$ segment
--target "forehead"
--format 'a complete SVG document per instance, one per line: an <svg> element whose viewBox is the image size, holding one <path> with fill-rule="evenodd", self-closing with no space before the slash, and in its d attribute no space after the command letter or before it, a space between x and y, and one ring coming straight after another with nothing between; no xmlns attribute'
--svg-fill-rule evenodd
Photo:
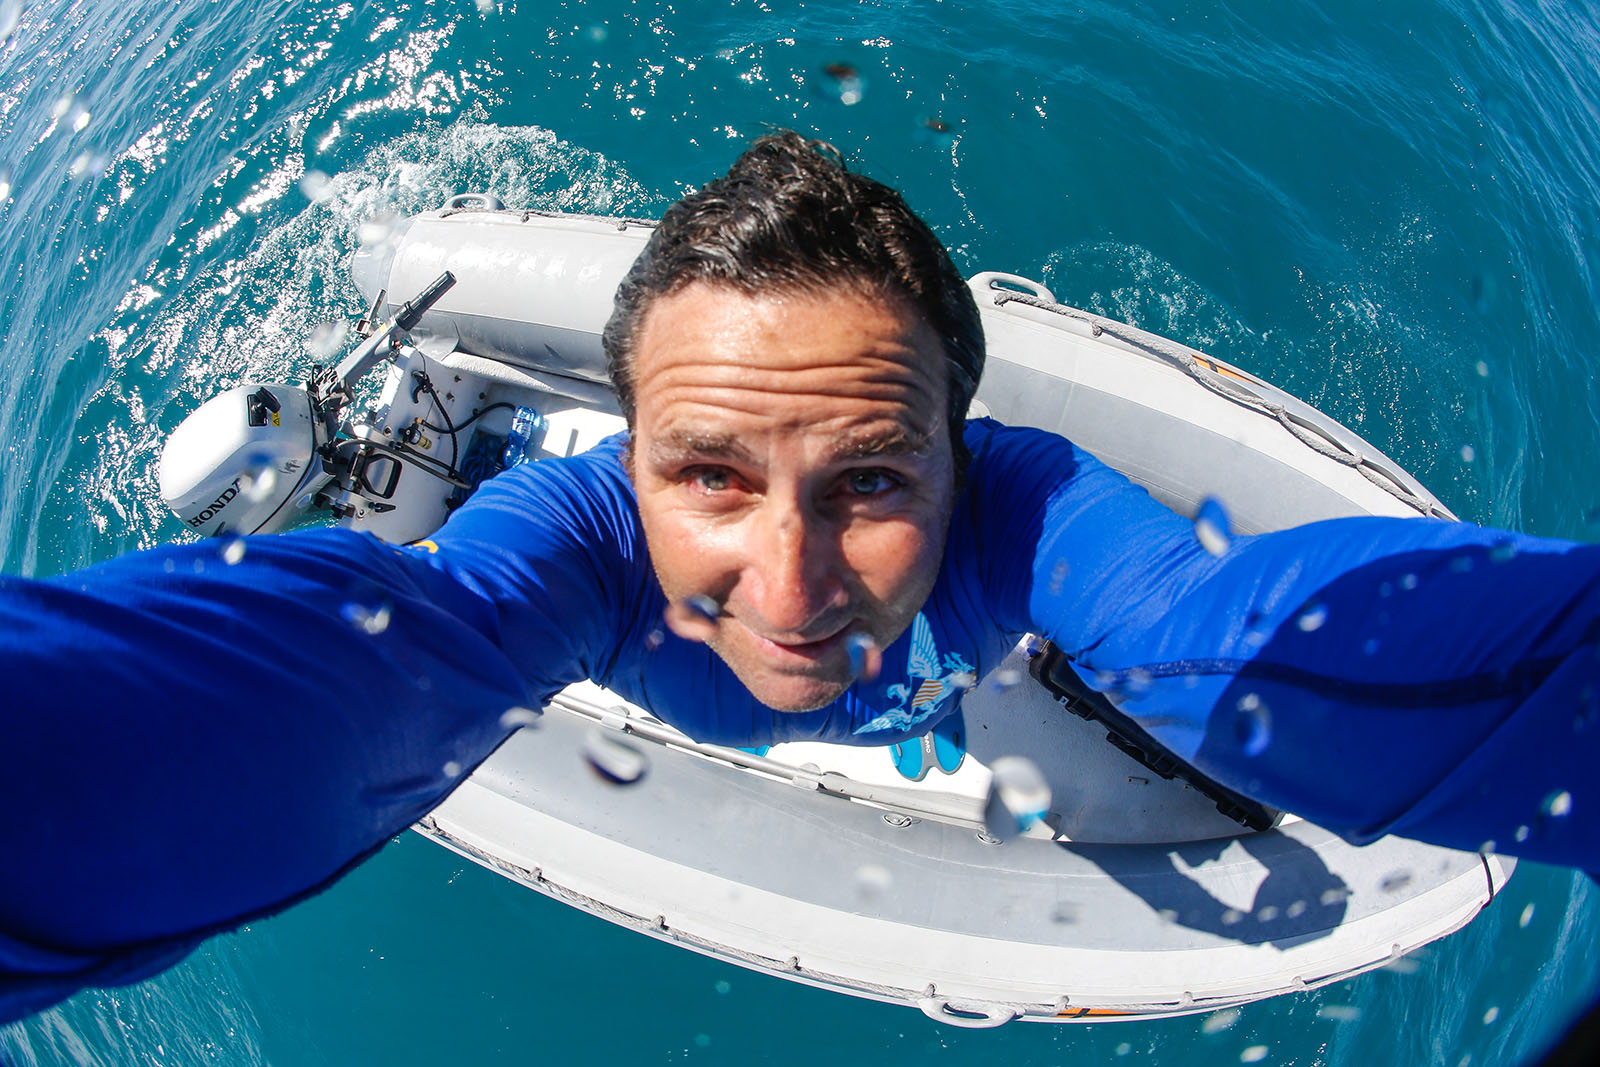
<svg viewBox="0 0 1600 1067"><path fill-rule="evenodd" d="M808 427L871 437L867 423L893 421L910 437L932 436L944 422L947 383L944 350L936 334L906 300L849 283L825 292L751 294L723 286L696 283L656 301L643 321L635 352L636 434L667 430L713 437L755 428Z"/></svg>

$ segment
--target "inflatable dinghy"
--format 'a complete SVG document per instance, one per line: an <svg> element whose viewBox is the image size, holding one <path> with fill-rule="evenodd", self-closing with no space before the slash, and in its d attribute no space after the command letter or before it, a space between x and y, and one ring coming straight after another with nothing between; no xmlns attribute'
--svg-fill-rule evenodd
<svg viewBox="0 0 1600 1067"><path fill-rule="evenodd" d="M416 829L491 870L609 921L740 966L848 994L915 1007L934 1019L963 1026L1162 1017L1207 1011L1328 984L1389 963L1469 922L1507 882L1514 861L1387 838L1359 848L1317 825L1254 804L1189 769L1078 679L1051 646L1027 639L928 736L886 749L792 742L753 752L699 743L596 685L571 686L516 733ZM426 538L478 481L506 464L574 453L622 428L598 341L616 286L651 231L649 221L507 211L487 197L462 197L405 223L354 259L355 282L372 306L361 346L301 388L249 382L201 408L174 436L168 454L208 442L221 482L163 472L164 493L194 530L213 533L215 500L239 487L237 468L274 473L276 488L250 494L254 518L236 532L280 528L316 510L397 543ZM1043 285L986 272L971 279L988 340L988 364L973 412L1063 433L1191 517L1209 497L1226 500L1234 529L1249 533L1350 514L1451 517L1428 491L1350 431L1250 374L1144 331L1059 304ZM1008 758L1025 754L1044 781L1023 781L1040 807L1032 820L1010 818ZM268 450L253 428L289 421L304 445L292 455ZM387 371L372 403L357 403L357 383L382 364Z"/></svg>

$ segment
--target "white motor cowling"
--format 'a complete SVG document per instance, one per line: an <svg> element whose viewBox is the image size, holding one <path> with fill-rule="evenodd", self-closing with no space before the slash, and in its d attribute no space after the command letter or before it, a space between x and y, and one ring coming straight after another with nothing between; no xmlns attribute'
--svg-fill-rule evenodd
<svg viewBox="0 0 1600 1067"><path fill-rule="evenodd" d="M204 536L224 533L247 534L285 529L312 505L316 492L329 480L317 451L326 436L306 390L287 385L251 382L234 387L205 402L179 425L164 445L157 475L162 499L192 529Z"/></svg>

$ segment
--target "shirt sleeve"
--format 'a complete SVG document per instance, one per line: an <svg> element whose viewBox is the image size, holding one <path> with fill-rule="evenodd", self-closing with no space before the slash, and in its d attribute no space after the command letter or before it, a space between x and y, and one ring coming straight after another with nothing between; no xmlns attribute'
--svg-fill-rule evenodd
<svg viewBox="0 0 1600 1067"><path fill-rule="evenodd" d="M1232 539L1218 555L1201 544L1192 524L1074 445L1046 432L990 428L982 457L988 548L983 578L1001 626L1043 633L1070 655L1084 677L1172 750L1230 787L1363 841L1390 832L1464 849L1492 848L1592 870L1600 866L1600 793L1590 787L1600 746L1600 548L1429 519L1355 517Z"/></svg>
<svg viewBox="0 0 1600 1067"><path fill-rule="evenodd" d="M627 607L628 584L613 526L625 510L603 470L616 468L614 448L600 455L528 465L489 483L428 544L404 549L341 528L192 544L138 553L50 580L0 577L0 658L8 683L0 708L0 809L13 813L0 830L0 853L15 876L0 877L0 1022L34 1009L86 984L133 980L166 965L204 937L314 893L432 808L515 728L514 707L538 707L559 687L604 667L614 618Z"/></svg>

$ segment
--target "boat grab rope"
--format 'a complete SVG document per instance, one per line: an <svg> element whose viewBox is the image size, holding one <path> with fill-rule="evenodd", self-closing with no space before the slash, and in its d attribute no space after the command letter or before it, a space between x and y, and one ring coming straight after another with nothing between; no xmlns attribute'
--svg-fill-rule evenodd
<svg viewBox="0 0 1600 1067"><path fill-rule="evenodd" d="M1219 397L1274 419L1303 444L1328 459L1355 470L1390 495L1425 516L1444 519L1455 518L1438 504L1407 489L1398 479L1368 457L1295 414L1284 405L1263 397L1241 384L1227 380L1217 368L1223 365L1182 345L1130 326L1032 294L995 286L991 296L997 309L1011 303L1019 303L1088 324L1096 337L1107 334L1178 369Z"/></svg>

